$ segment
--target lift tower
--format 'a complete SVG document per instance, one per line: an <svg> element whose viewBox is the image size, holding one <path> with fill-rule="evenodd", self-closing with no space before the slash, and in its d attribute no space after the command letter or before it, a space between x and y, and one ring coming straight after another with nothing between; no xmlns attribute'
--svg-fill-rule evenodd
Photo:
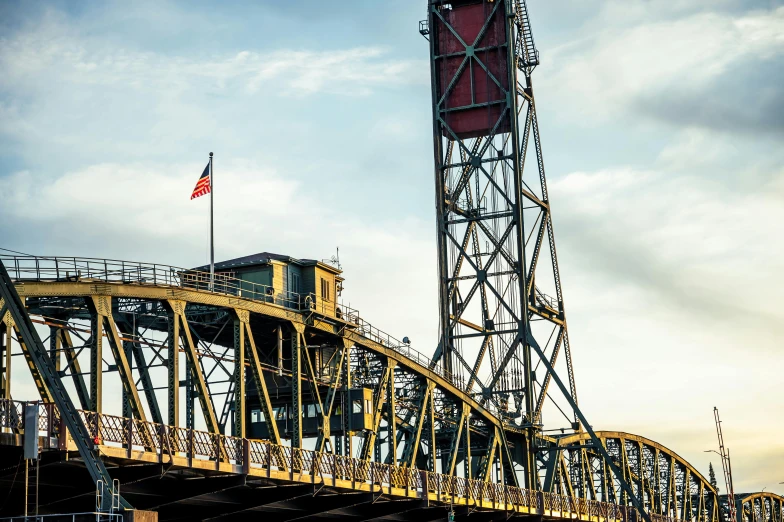
<svg viewBox="0 0 784 522"><path fill-rule="evenodd" d="M430 53L438 249L440 343L433 359L456 384L505 421L528 431L528 447L531 451L535 435L540 429L551 374L543 369L536 375L530 342L535 339L555 369L559 354L563 352L571 397L576 401L576 392L531 75L539 62L524 0L428 0L428 19L419 30L430 41ZM533 451L525 452L526 487L537 487ZM565 420L571 429L580 429L575 417ZM531 148L535 158L526 156Z"/></svg>

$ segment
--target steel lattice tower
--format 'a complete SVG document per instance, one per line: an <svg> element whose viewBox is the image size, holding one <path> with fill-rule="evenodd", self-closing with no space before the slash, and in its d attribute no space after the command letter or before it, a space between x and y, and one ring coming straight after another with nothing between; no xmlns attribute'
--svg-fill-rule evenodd
<svg viewBox="0 0 784 522"><path fill-rule="evenodd" d="M531 76L539 62L524 1L518 0L433 0L429 2L428 22L419 29L430 40L437 224L440 318L440 341L433 363L442 365L455 383L509 423L538 432L551 376L545 370L536 375L536 354L531 355L531 336L545 349L553 367L563 351L572 398L577 399L541 144ZM527 158L531 145L536 158Z"/></svg>

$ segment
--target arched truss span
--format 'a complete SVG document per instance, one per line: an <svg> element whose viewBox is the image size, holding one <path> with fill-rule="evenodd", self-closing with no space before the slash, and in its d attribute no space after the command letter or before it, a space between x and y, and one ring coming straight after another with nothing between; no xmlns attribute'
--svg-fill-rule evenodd
<svg viewBox="0 0 784 522"><path fill-rule="evenodd" d="M274 442L462 477L519 486L528 447L534 451L539 472L535 489L621 505L633 505L586 433L560 437L539 436L528 442L524 431L501 421L469 394L453 384L440 367L358 318L321 314L268 300L195 289L179 281L173 268L148 279L115 280L109 271L52 278L33 272L14 271L17 292L26 300L26 307L45 332L48 351L78 408L178 426L205 428L211 432L270 439ZM719 522L717 495L705 478L681 457L653 440L621 432L598 432L600 440L650 513L686 521ZM102 389L108 385L123 392L122 413L116 403L102 404ZM1 332L15 328L7 315ZM258 420L277 419L259 429ZM123 274L134 264L123 262ZM38 386L44 401L47 391Z"/></svg>
<svg viewBox="0 0 784 522"><path fill-rule="evenodd" d="M784 521L784 497L770 492L757 492L748 494L736 495L736 504L738 516L738 522L780 522ZM722 495L722 504L726 505L727 497Z"/></svg>
<svg viewBox="0 0 784 522"><path fill-rule="evenodd" d="M190 288L171 276L176 270L167 270L168 285L155 281L117 281L100 273L86 277L52 278L12 270L16 288L38 328L77 408L216 432L269 438L275 442L341 454L447 474L517 485L521 457L513 449L527 446L523 431L507 425L450 381L438 367L403 344L358 318L330 316L261 300ZM364 417L346 413L358 400L354 393L363 394ZM268 424L262 432L254 431L253 420L276 418L280 422ZM107 400L109 389L123 392L123 402ZM38 386L43 399L47 401L47 389Z"/></svg>
<svg viewBox="0 0 784 522"><path fill-rule="evenodd" d="M650 513L676 518L684 521L719 522L719 505L716 492L705 477L675 452L656 442L641 436L615 431L598 431L597 435L617 466L621 469L624 477ZM555 451L550 452L557 457L548 460L545 469L544 489L548 491L567 492L580 497L625 505L630 503L599 453L592 448L590 437L585 433L558 438Z"/></svg>

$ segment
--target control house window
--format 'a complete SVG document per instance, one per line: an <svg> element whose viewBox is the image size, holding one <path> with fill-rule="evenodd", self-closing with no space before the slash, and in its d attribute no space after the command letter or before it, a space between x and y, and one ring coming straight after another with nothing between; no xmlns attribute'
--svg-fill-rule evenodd
<svg viewBox="0 0 784 522"><path fill-rule="evenodd" d="M330 295L330 286L329 281L323 278L321 278L321 293L322 299L326 300L327 301L331 300Z"/></svg>

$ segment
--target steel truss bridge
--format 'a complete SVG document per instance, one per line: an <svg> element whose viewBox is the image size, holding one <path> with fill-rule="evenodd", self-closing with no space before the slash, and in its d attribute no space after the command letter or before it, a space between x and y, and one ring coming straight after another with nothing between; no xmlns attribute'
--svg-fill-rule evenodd
<svg viewBox="0 0 784 522"><path fill-rule="evenodd" d="M40 396L39 432L43 447L39 471L39 504L42 511L73 511L95 501L85 451L98 455L111 479L120 479L123 497L136 508L157 510L161 519L241 518L262 511L282 520L335 515L361 520L442 520L449 510L471 520L523 515L591 521L639 520L639 515L585 432L559 437L537 436L538 486L529 490L504 482L504 461L511 462L524 434L505 425L431 366L427 358L348 311L341 320L286 302L282 304L233 295L232 281L224 281L223 293L193 286L180 268L117 261L71 258L1 257L26 312L17 320L2 300L3 366L0 411L0 482L19 499L23 496L18 476L24 427L23 403L11 399L12 384L22 368L31 374ZM674 452L644 437L618 432L600 432L596 434L654 520L721 521L727 503L697 470ZM270 373L280 380L279 394L288 389L290 403L317 401L322 417L316 437L302 435L303 425L294 423L265 440L223 434L230 410L244 411L252 395L245 390L246 382L256 383L260 407L274 415L276 400L266 384ZM327 414L342 391L365 386L373 390L372 425L347 435L324 437ZM74 399L74 410L85 429L83 440L76 440L68 429L37 359L44 359ZM768 493L739 498L739 511L747 522L782 522L782 498ZM120 415L103 414L102 389L112 385L123 390ZM277 327L285 329L285 350L291 359L279 376ZM158 378L172 373L172 354L185 362L190 379ZM411 399L420 385L428 391L427 406L418 410ZM48 337L25 340L23 322L33 329L48 332ZM333 363L319 357L325 347L335 348ZM234 415L234 433L243 433L243 419ZM176 413L184 394L186 405L184 415ZM90 356L85 370L79 362Z"/></svg>
<svg viewBox="0 0 784 522"><path fill-rule="evenodd" d="M0 498L0 515L18 515L30 501L22 483L34 483L35 506L41 513L92 511L97 483L107 499L119 493L123 509L155 510L163 520L241 520L262 514L272 519L431 520L504 520L515 517L604 522L782 522L782 497L767 493L721 497L702 474L672 450L639 435L593 430L578 403L532 79L538 59L525 3L520 0L431 0L419 31L429 40L432 85L434 165L439 281L439 345L423 354L368 322L356 309L326 303L323 294L301 295L223 275L211 282L208 274L173 266L87 258L0 256ZM34 467L23 465L23 440L31 438L28 417L39 437L41 451ZM37 392L36 407L18 401ZM730 520L734 505L739 521Z"/></svg>

